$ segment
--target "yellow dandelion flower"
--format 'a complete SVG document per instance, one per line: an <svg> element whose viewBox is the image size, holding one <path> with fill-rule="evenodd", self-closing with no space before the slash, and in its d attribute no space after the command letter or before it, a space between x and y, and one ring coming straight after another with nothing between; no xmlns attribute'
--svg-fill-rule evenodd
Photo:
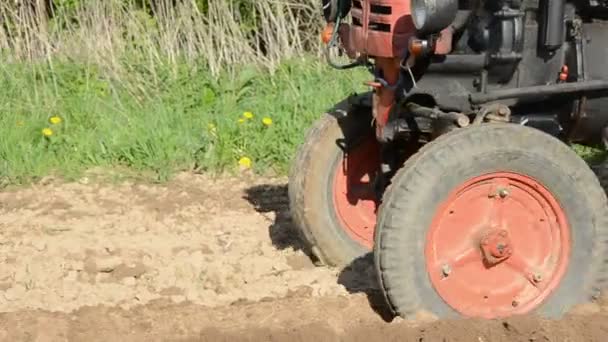
<svg viewBox="0 0 608 342"><path fill-rule="evenodd" d="M242 157L238 162L239 166L240 166L245 169L247 169L251 168L252 162L250 158L248 157Z"/></svg>
<svg viewBox="0 0 608 342"><path fill-rule="evenodd" d="M262 119L262 123L266 126L271 126L273 123L272 119L269 117L265 117Z"/></svg>
<svg viewBox="0 0 608 342"><path fill-rule="evenodd" d="M53 131L49 128L44 128L42 131L43 136L48 137L52 136L53 135Z"/></svg>
<svg viewBox="0 0 608 342"><path fill-rule="evenodd" d="M239 118L238 121L238 123L244 123L245 121L245 119L243 118Z"/></svg>
<svg viewBox="0 0 608 342"><path fill-rule="evenodd" d="M59 116L52 116L49 120L50 123L54 125L59 124L63 121L62 120Z"/></svg>
<svg viewBox="0 0 608 342"><path fill-rule="evenodd" d="M252 119L254 116L255 115L251 112L248 111L243 113L243 117L246 119Z"/></svg>

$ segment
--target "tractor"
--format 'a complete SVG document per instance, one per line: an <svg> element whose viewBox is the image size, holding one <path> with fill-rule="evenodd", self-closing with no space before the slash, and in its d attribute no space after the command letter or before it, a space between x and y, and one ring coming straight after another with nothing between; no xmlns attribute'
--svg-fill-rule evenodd
<svg viewBox="0 0 608 342"><path fill-rule="evenodd" d="M369 71L368 92L350 95L314 122L298 151L289 176L289 196L293 219L311 254L328 266L345 267L361 256L372 254L378 284L393 315L409 319L424 311L438 318L465 317L492 319L528 314L559 318L578 304L599 299L608 279L608 202L598 176L573 147L579 145L605 149L608 135L608 0L321 0L326 25L321 34L328 64L337 69L365 68Z"/></svg>

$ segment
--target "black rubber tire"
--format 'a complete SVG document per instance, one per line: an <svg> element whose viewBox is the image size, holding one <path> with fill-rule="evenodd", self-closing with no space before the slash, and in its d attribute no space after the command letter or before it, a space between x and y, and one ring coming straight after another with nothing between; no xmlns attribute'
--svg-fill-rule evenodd
<svg viewBox="0 0 608 342"><path fill-rule="evenodd" d="M425 263L424 244L428 228L439 203L455 188L467 180L488 172L505 171L519 172L535 178L553 194L564 210L570 225L572 240L570 261L566 273L558 287L534 312L545 317L559 317L576 304L597 298L605 287L608 274L608 209L606 196L597 178L587 164L563 142L538 130L513 124L485 124L478 126L461 129L444 135L423 147L418 153L408 160L392 179L392 183L386 191L379 212L375 236L374 259L380 285L393 314L409 319L422 311L440 318L460 317L460 315L443 301L435 291L429 279Z"/></svg>
<svg viewBox="0 0 608 342"><path fill-rule="evenodd" d="M369 100L369 95L364 94L355 98L351 102L347 99L316 121L306 135L304 143L299 149L289 175L289 195L291 212L295 224L310 252L323 264L331 266L346 266L355 259L371 251L350 237L338 221L331 196L332 183L337 163L343 159L344 153L356 145L361 139L373 133L371 108L364 102Z"/></svg>

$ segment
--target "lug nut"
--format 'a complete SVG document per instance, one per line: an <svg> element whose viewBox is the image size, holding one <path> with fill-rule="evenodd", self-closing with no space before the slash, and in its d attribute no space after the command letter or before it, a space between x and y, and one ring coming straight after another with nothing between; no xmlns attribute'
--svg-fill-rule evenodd
<svg viewBox="0 0 608 342"><path fill-rule="evenodd" d="M509 191L506 189L503 188L498 191L498 196L499 194L500 198L504 198L508 196L509 195Z"/></svg>
<svg viewBox="0 0 608 342"><path fill-rule="evenodd" d="M459 127L466 127L470 124L470 120L465 116L464 116L457 118L456 122Z"/></svg>
<svg viewBox="0 0 608 342"><path fill-rule="evenodd" d="M449 276L449 275L451 272L451 268L448 264L444 264L442 267L442 272L445 277Z"/></svg>
<svg viewBox="0 0 608 342"><path fill-rule="evenodd" d="M513 307L517 307L519 304L519 302L514 300L513 302L512 300L512 305Z"/></svg>
<svg viewBox="0 0 608 342"><path fill-rule="evenodd" d="M502 116L506 116L509 112L509 109L505 107L503 107L501 106L498 110L498 114Z"/></svg>
<svg viewBox="0 0 608 342"><path fill-rule="evenodd" d="M542 281L542 275L540 274L535 274L533 277L534 282L538 283Z"/></svg>

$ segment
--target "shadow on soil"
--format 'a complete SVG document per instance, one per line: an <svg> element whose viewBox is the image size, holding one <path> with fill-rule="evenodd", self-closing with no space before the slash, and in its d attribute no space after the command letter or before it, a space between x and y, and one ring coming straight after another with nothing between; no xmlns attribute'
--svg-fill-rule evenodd
<svg viewBox="0 0 608 342"><path fill-rule="evenodd" d="M373 254L370 252L354 260L347 266L342 269L338 277L338 283L342 285L347 289L349 293L363 293L366 295L371 308L386 322L391 322L394 318L379 287L373 260Z"/></svg>
<svg viewBox="0 0 608 342"><path fill-rule="evenodd" d="M318 265L318 262L301 239L290 215L287 185L267 185L254 186L246 189L244 198L249 201L259 213L275 213L275 220L269 227L269 236L274 246L280 250L290 248L304 252ZM354 260L340 271L338 278L338 283L344 286L349 293L363 293L367 296L369 303L373 310L381 316L385 321L389 322L394 318L389 309L377 283L372 253L368 253Z"/></svg>
<svg viewBox="0 0 608 342"><path fill-rule="evenodd" d="M251 203L256 211L260 213L275 213L275 220L269 227L269 236L274 246L281 250L289 248L303 251L310 256L298 234L299 234L294 225L289 210L289 203L287 185L283 184L279 185L269 185L265 184L251 187L246 189L244 198Z"/></svg>

